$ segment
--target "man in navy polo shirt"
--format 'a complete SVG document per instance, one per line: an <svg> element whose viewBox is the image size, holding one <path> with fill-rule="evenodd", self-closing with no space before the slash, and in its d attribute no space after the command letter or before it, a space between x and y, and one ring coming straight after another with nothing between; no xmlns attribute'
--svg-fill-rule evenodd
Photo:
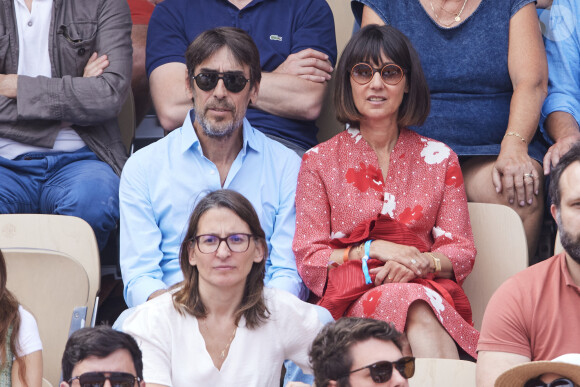
<svg viewBox="0 0 580 387"><path fill-rule="evenodd" d="M220 26L238 27L248 32L258 46L263 77L257 101L251 104L247 112L247 117L252 126L301 154L317 143L315 120L319 115L325 90L336 60L336 45L333 15L325 0L166 0L157 5L149 24L146 64L154 105L161 124L167 132L180 126L193 104L186 94L187 75L184 54L189 44L203 31Z"/></svg>

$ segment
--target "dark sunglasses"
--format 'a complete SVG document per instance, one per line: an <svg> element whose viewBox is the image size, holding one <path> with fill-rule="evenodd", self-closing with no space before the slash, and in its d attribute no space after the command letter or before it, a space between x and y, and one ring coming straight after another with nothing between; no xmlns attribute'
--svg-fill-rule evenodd
<svg viewBox="0 0 580 387"><path fill-rule="evenodd" d="M550 383L545 383L539 378L541 377L537 377L527 381L523 387L577 387L572 380L565 378L560 378L555 380Z"/></svg>
<svg viewBox="0 0 580 387"><path fill-rule="evenodd" d="M133 387L136 381L140 383L141 379L129 373L121 372L88 372L72 378L68 381L69 385L73 385L74 380L78 380L81 387L103 387L108 379L112 387Z"/></svg>
<svg viewBox="0 0 580 387"><path fill-rule="evenodd" d="M357 83L363 85L369 83L372 79L375 73L380 73L383 83L389 85L396 85L403 79L404 75L407 71L395 64L387 64L380 68L374 68L367 63L359 63L354 65L351 71L351 78Z"/></svg>
<svg viewBox="0 0 580 387"><path fill-rule="evenodd" d="M368 368L373 382L378 383L384 383L390 380L393 372L393 368L396 368L399 373L406 379L410 378L414 375L415 367L415 357L404 357L394 362L386 361L380 361L355 370L348 372L351 374Z"/></svg>
<svg viewBox="0 0 580 387"><path fill-rule="evenodd" d="M209 91L214 89L221 78L223 80L225 88L230 92L237 93L242 91L250 80L245 78L246 77L242 74L231 72L220 73L218 72L202 72L192 77L196 82L197 86L204 91Z"/></svg>

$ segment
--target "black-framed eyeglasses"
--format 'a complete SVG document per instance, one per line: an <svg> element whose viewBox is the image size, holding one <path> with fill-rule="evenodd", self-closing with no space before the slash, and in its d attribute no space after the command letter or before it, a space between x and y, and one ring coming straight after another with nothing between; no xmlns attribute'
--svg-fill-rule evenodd
<svg viewBox="0 0 580 387"><path fill-rule="evenodd" d="M383 83L387 85L396 85L403 79L404 75L408 71L395 64L387 64L380 68L373 68L369 63L359 63L354 65L351 71L351 78L357 83L361 85L369 83L372 79L375 73L380 73Z"/></svg>
<svg viewBox="0 0 580 387"><path fill-rule="evenodd" d="M199 251L206 254L215 252L223 241L225 241L227 246L232 252L241 253L248 250L250 240L253 235L245 233L235 233L225 236L227 237L220 237L210 234L199 235L193 238L196 242Z"/></svg>
<svg viewBox="0 0 580 387"><path fill-rule="evenodd" d="M71 387L75 380L78 380L81 387L103 387L108 379L112 387L133 387L136 381L140 383L141 379L129 373L121 372L88 372L72 378L68 382Z"/></svg>
<svg viewBox="0 0 580 387"><path fill-rule="evenodd" d="M542 381L540 377L536 377L529 380L525 383L524 387L576 387L577 385L571 380L567 378L560 378L555 380L550 383L546 383Z"/></svg>
<svg viewBox="0 0 580 387"><path fill-rule="evenodd" d="M351 374L369 368L371 379L376 383L384 383L390 380L393 372L393 368L396 368L399 373L406 379L410 378L414 375L415 367L415 357L404 357L394 362L386 361L380 361L355 370L349 372L349 376Z"/></svg>
<svg viewBox="0 0 580 387"><path fill-rule="evenodd" d="M204 91L209 91L214 89L221 78L223 80L225 88L229 91L235 93L241 92L249 81L244 75L236 72L215 72L205 71L191 77L196 81L197 86Z"/></svg>

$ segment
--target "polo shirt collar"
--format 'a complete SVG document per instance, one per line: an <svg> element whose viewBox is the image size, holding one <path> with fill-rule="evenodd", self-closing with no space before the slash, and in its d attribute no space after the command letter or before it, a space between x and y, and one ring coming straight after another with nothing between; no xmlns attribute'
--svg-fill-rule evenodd
<svg viewBox="0 0 580 387"><path fill-rule="evenodd" d="M580 292L580 287L577 286L573 280L570 273L568 268L567 265L566 253L562 251L560 259L560 267L566 286L570 286L574 288L579 292Z"/></svg>
<svg viewBox="0 0 580 387"><path fill-rule="evenodd" d="M191 109L187 115L183 124L180 130L181 132L181 152L184 153L190 150L190 149L199 151L201 155L202 153L199 139L193 126L195 114L194 109ZM248 148L258 152L260 148L260 141L249 121L244 116L243 123L243 130L242 128L243 141L242 154L244 155L248 152Z"/></svg>

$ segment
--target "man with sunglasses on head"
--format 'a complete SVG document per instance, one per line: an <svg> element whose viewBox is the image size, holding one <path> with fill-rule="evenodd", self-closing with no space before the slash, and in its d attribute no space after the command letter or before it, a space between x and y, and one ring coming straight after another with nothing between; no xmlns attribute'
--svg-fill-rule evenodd
<svg viewBox="0 0 580 387"><path fill-rule="evenodd" d="M223 188L238 191L250 200L258 213L270 253L267 259L265 281L267 286L285 290L304 300L309 294L297 272L294 255L291 248L295 227L295 193L300 158L292 151L253 128L245 117L247 106L256 99L260 88L261 72L258 50L251 37L242 30L230 27L222 27L203 32L189 47L186 53L188 76L188 93L195 107L186 116L183 126L162 139L137 152L129 159L122 174L120 192L121 228L120 253L125 299L129 307L135 307L163 293L171 286L183 280L178 257L179 249L190 213L198 201L209 192Z"/></svg>
<svg viewBox="0 0 580 387"><path fill-rule="evenodd" d="M83 328L73 333L67 341L62 360L62 371L63 381L59 387L146 387L143 378L143 371L142 354L135 340L129 335L112 329L106 326L99 326L94 328ZM106 384L107 379L110 384Z"/></svg>
<svg viewBox="0 0 580 387"><path fill-rule="evenodd" d="M313 342L310 352L310 359L314 373L316 387L359 387L380 385L390 387L407 387L409 378L414 375L415 365L415 358L406 355L411 351L404 335L396 330L392 324L379 320L349 317L345 317L325 326Z"/></svg>
<svg viewBox="0 0 580 387"><path fill-rule="evenodd" d="M336 58L336 42L333 16L329 6L325 0L173 0L159 2L151 18L148 29L146 56L146 64L154 106L161 124L167 132L180 126L192 105L186 91L186 62L184 54L189 43L204 31L220 26L230 26L245 30L253 39L258 47L263 78L259 92L252 101L247 112L247 118L252 126L301 154L317 144L317 129L315 121L320 113L327 83L331 76Z"/></svg>
<svg viewBox="0 0 580 387"><path fill-rule="evenodd" d="M500 286L488 303L483 319L481 333L478 344L477 383L478 387L491 387L501 373L512 367L532 361L553 359L564 354L577 352L580 347L580 331L577 326L580 320L580 143L576 143L559 161L556 167L552 168L549 191L552 201L551 212L558 226L563 252L532 266L513 276Z"/></svg>

